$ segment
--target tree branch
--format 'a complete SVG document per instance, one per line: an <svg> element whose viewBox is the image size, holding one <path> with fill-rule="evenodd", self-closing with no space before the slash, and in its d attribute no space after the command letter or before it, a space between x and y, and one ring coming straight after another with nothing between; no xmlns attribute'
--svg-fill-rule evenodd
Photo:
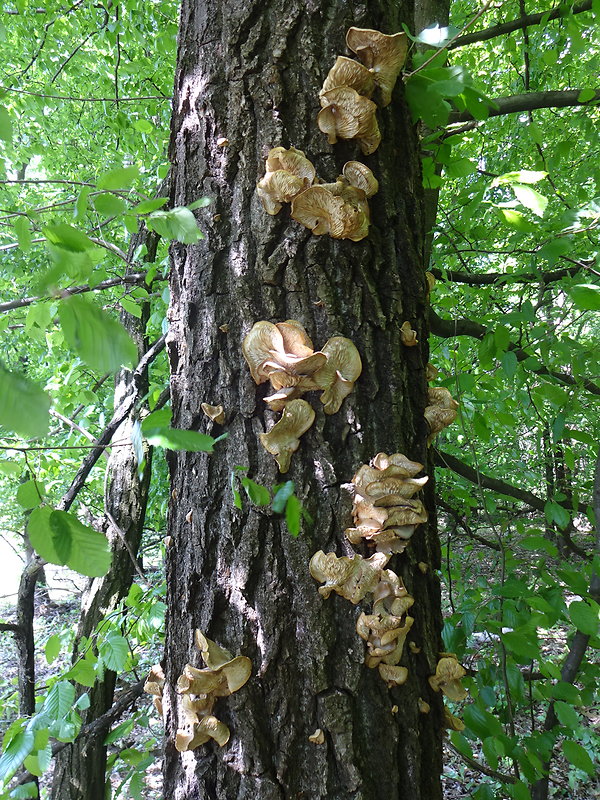
<svg viewBox="0 0 600 800"><path fill-rule="evenodd" d="M532 26L572 14L574 15L588 11L592 9L592 0L585 0L567 10L564 5L559 5L553 9L538 13L524 16L517 19L461 36L448 45L448 49L453 49L474 43L484 41L514 32Z"/></svg>
<svg viewBox="0 0 600 800"><path fill-rule="evenodd" d="M133 273L117 278L106 280L94 286L83 285L60 290L56 293L59 297L63 298L78 294L94 291L99 291L116 286L124 284L139 284L144 282L147 273ZM46 299L54 299L50 297L38 296L33 296L0 304L0 313L2 313L16 309L26 307L36 302Z"/></svg>
<svg viewBox="0 0 600 800"><path fill-rule="evenodd" d="M20 626L14 623L0 623L0 632L7 632L20 633L21 631Z"/></svg>
<svg viewBox="0 0 600 800"><path fill-rule="evenodd" d="M463 271L443 270L436 268L430 268L430 272L439 280L466 284L475 286L508 283L520 283L541 282L545 284L560 280L565 277L574 275L581 271L582 266L578 266L537 273L498 273L476 274L467 273Z"/></svg>
<svg viewBox="0 0 600 800"><path fill-rule="evenodd" d="M115 103L115 97L107 98L83 97L68 96L50 95L9 87L0 86L0 91L12 92L46 99L66 101L87 102ZM171 96L161 95L155 96L146 96L119 98L119 103L128 102L137 102L142 100L146 101L153 100L171 100Z"/></svg>
<svg viewBox="0 0 600 800"><path fill-rule="evenodd" d="M429 313L429 320L432 333L443 338L452 338L458 336L468 336L482 341L489 332L489 328L475 321L465 318L450 320L440 317L430 306ZM573 386L583 385L586 390L595 395L600 395L600 386L588 379L581 379L581 381L566 373L553 371L542 366L531 370L534 374L549 376L562 383ZM509 343L508 350L514 352L518 362L531 358L531 354L519 347L513 343Z"/></svg>
<svg viewBox="0 0 600 800"><path fill-rule="evenodd" d="M600 100L600 90L595 90L594 97L584 103L578 100L582 89L560 91L535 92L496 98L491 101L496 105L489 110L489 117L499 116L544 108L559 108L577 106L589 106ZM449 117L448 125L475 120L468 110L461 112L452 112ZM452 135L463 131L453 131Z"/></svg>
<svg viewBox="0 0 600 800"><path fill-rule="evenodd" d="M445 742L446 746L462 759L468 766L482 774L484 774L503 783L513 784L516 783L516 777L498 772L477 761L477 760L466 755L456 748L450 741L446 740Z"/></svg>

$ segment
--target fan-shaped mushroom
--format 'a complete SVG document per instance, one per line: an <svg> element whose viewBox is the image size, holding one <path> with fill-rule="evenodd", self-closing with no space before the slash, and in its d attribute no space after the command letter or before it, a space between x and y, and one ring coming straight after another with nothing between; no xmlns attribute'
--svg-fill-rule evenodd
<svg viewBox="0 0 600 800"><path fill-rule="evenodd" d="M456 701L463 700L467 695L467 690L460 684L460 679L466 675L466 671L459 663L455 656L448 655L439 659L436 667L436 671L435 675L429 677L429 684L434 691L440 691L451 700Z"/></svg>
<svg viewBox="0 0 600 800"><path fill-rule="evenodd" d="M313 375L313 379L317 386L324 390L320 399L324 406L325 414L332 414L338 411L343 401L351 392L355 383L362 371L362 364L359 352L351 341L344 337L331 337L321 350L327 357L325 364Z"/></svg>
<svg viewBox="0 0 600 800"><path fill-rule="evenodd" d="M357 161L350 161L345 163L342 169L343 176L350 185L363 191L368 199L378 192L379 185L371 170L365 165Z"/></svg>
<svg viewBox="0 0 600 800"><path fill-rule="evenodd" d="M345 139L358 138L363 153L367 155L373 153L378 147L381 137L375 113L376 105L366 97L361 96L356 90L346 87L339 87L323 93L320 98L322 108L317 117L317 123L321 131L327 134L329 143L335 144L338 138Z"/></svg>
<svg viewBox="0 0 600 800"><path fill-rule="evenodd" d="M265 210L270 215L276 215L281 209L283 203L289 202L300 192L306 187L305 181L298 176L292 174L285 170L277 170L272 172L267 172L264 176L257 184L256 189Z"/></svg>
<svg viewBox="0 0 600 800"><path fill-rule="evenodd" d="M416 331L413 330L409 321L405 321L402 325L400 329L400 333L402 344L408 347L415 346L418 342Z"/></svg>
<svg viewBox="0 0 600 800"><path fill-rule="evenodd" d="M161 716L163 715L163 710L162 699L165 682L165 678L163 670L160 664L152 666L144 685L144 692L154 695L153 704Z"/></svg>
<svg viewBox="0 0 600 800"><path fill-rule="evenodd" d="M225 416L224 409L222 405L218 405L216 406L205 403L201 403L201 408L205 415L210 419L217 424L222 425L225 421Z"/></svg>
<svg viewBox="0 0 600 800"><path fill-rule="evenodd" d="M380 89L382 105L387 106L391 101L392 92L398 76L405 62L408 47L407 36L402 32L391 35L387 35L375 30L351 27L348 31L346 37L346 42L350 50L356 53L363 63L374 76L376 83Z"/></svg>
<svg viewBox="0 0 600 800"><path fill-rule="evenodd" d="M274 455L281 473L288 472L292 454L299 448L299 437L309 429L315 419L315 412L307 402L301 399L294 399L285 405L281 419L273 427L269 432L259 434L260 441L268 452Z"/></svg>
<svg viewBox="0 0 600 800"><path fill-rule="evenodd" d="M287 149L280 146L270 149L266 162L266 167L268 172L273 172L279 170L284 170L302 179L306 185L310 185L315 180L316 172L315 168L308 158L306 158L304 152L293 147Z"/></svg>
<svg viewBox="0 0 600 800"><path fill-rule="evenodd" d="M404 684L408 677L408 669L401 666L396 666L380 663L378 666L378 670L381 677L387 684L388 688Z"/></svg>
<svg viewBox="0 0 600 800"><path fill-rule="evenodd" d="M327 189L321 186L313 186L294 198L291 209L292 218L311 230L316 235L322 235L328 233L334 238L343 238L345 223L343 208L345 202L339 197L335 196Z"/></svg>
<svg viewBox="0 0 600 800"><path fill-rule="evenodd" d="M335 63L329 72L324 82L319 96L333 89L341 87L348 87L357 91L360 95L370 98L375 88L375 80L372 73L362 64L352 59L342 56L338 56Z"/></svg>
<svg viewBox="0 0 600 800"><path fill-rule="evenodd" d="M377 552L368 560L357 554L352 559L344 556L338 558L334 553L325 554L322 550L312 556L309 565L310 573L315 580L325 583L318 590L323 597L327 598L333 591L356 604L375 588L382 569L390 558Z"/></svg>
<svg viewBox="0 0 600 800"><path fill-rule="evenodd" d="M456 418L459 405L452 397L450 393L447 389L440 387L436 387L428 389L428 398L429 404L425 409L424 415L429 425L430 433L428 439L429 444L438 433L453 422Z"/></svg>

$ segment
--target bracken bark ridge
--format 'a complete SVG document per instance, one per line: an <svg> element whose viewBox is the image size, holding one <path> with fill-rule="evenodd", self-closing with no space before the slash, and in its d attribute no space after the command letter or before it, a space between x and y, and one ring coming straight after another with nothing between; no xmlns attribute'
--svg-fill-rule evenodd
<svg viewBox="0 0 600 800"><path fill-rule="evenodd" d="M374 155L362 158L355 141L330 146L317 128L318 91L337 54L347 54L344 35L350 25L395 32L416 13L411 4L338 2L183 0L172 132L173 203L181 206L207 195L213 203L197 217L207 239L195 246L173 245L169 346L174 426L229 436L209 455L180 452L170 459L172 490L167 568L168 585L165 798L360 800L439 798L441 702L427 686L440 650L439 555L431 486L425 494L431 524L419 527L406 553L391 562L415 599L412 639L422 650L403 656L410 675L406 686L389 691L377 673L364 667L364 645L354 630L361 609L336 596L323 601L307 568L315 550L353 553L342 532L350 523L351 500L345 487L358 467L380 451L399 452L426 464L426 286L423 264L422 191L417 137L398 85L391 106L378 112L384 141ZM256 320L282 321L300 319L318 347L334 334L350 337L361 353L364 369L354 391L337 414L326 418L316 395L306 395L318 414L314 425L303 438L287 475L314 521L294 540L279 517L245 502L242 512L234 509L229 484L232 469L243 465L253 480L270 487L283 479L257 438L276 418L262 402L268 389L254 385L241 353L241 341ZM334 180L345 161L355 158L368 164L380 182L380 191L370 202L373 223L368 238L358 243L315 236L291 220L287 206L275 217L266 216L254 191L269 148L280 145L302 148L323 180ZM196 626L231 652L252 658L253 676L238 693L217 703L214 714L231 728L231 741L222 749L211 743L184 755L174 749L177 698L173 688L186 662L202 667L192 639ZM212 425L201 413L200 402L225 405L225 426ZM400 342L400 325L407 319L417 331L421 346L406 348ZM307 739L319 727L325 732L325 744L315 746ZM417 711L419 695L433 706L428 716ZM429 565L424 575L417 562Z"/></svg>

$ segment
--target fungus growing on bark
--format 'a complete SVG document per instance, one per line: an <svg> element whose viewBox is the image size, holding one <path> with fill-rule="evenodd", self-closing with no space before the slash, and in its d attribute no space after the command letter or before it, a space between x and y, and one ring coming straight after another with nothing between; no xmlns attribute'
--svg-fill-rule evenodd
<svg viewBox="0 0 600 800"><path fill-rule="evenodd" d="M381 677L386 683L389 689L390 688L401 685L405 683L408 677L408 669L401 666L394 666L383 663L378 664L378 670Z"/></svg>
<svg viewBox="0 0 600 800"><path fill-rule="evenodd" d="M321 131L327 135L330 144L336 144L338 139L358 139L363 154L368 155L376 150L381 140L381 136L376 117L376 105L368 98L360 95L355 89L343 86L322 93L319 98L322 108L317 117L317 124Z"/></svg>
<svg viewBox="0 0 600 800"><path fill-rule="evenodd" d="M242 345L243 354L248 364L255 383L260 384L267 381L275 374L286 373L293 378L308 377L325 364L327 357L322 353L312 351L312 342L299 322L292 320L282 323L274 324L264 320L256 323L244 339ZM283 385L280 380L279 389Z"/></svg>
<svg viewBox="0 0 600 800"><path fill-rule="evenodd" d="M414 532L416 526L427 520L427 514L421 501L414 499L413 495L428 482L427 475L420 478L413 477L423 466L411 461L402 454L389 455L380 452L373 461L374 466L362 465L352 479L354 489L353 518L356 527L347 529L346 536L352 544L358 544L363 540L374 544L377 550L387 554L403 552Z"/></svg>
<svg viewBox="0 0 600 800"><path fill-rule="evenodd" d="M449 729L459 732L465 729L465 725L463 721L459 718L451 713L448 708L444 705L443 709L444 721L444 726Z"/></svg>
<svg viewBox="0 0 600 800"><path fill-rule="evenodd" d="M440 371L429 361L426 368L426 381L430 382L436 379Z"/></svg>
<svg viewBox="0 0 600 800"><path fill-rule="evenodd" d="M375 89L375 79L372 73L362 64L350 58L343 56L338 56L333 66L330 70L319 93L319 97L331 90L342 87L352 88L362 96L370 98Z"/></svg>
<svg viewBox="0 0 600 800"><path fill-rule="evenodd" d="M326 414L333 414L338 411L343 401L352 391L355 383L362 371L362 364L360 355L351 340L344 337L331 337L320 351L325 354L327 358L326 362L313 376L313 380L318 387L324 390L320 399Z"/></svg>
<svg viewBox="0 0 600 800"><path fill-rule="evenodd" d="M308 736L308 741L314 744L319 745L323 744L325 740L325 736L323 730L318 727L314 732L314 733Z"/></svg>
<svg viewBox="0 0 600 800"><path fill-rule="evenodd" d="M343 556L338 558L335 553L326 553L319 551L312 556L309 564L310 574L316 580L325 584L317 589L324 598L328 598L331 592L335 592L355 604L373 591L379 580L381 571L390 557L377 553L367 559L357 554L352 558Z"/></svg>
<svg viewBox="0 0 600 800"><path fill-rule="evenodd" d="M153 704L161 716L163 715L163 710L162 699L165 682L165 678L163 670L160 664L152 666L144 685L144 692L154 695Z"/></svg>
<svg viewBox="0 0 600 800"><path fill-rule="evenodd" d="M420 712L426 714L430 712L430 705L420 697L418 699L418 707Z"/></svg>
<svg viewBox="0 0 600 800"><path fill-rule="evenodd" d="M282 147L276 147L269 151L266 162L266 175L257 183L257 192L266 211L271 215L275 215L282 209L282 203L291 201L293 197L311 185L315 178L315 169L311 162L305 157L303 152L292 147L288 150Z"/></svg>
<svg viewBox="0 0 600 800"><path fill-rule="evenodd" d="M205 415L214 422L221 425L225 422L225 416L223 406L221 405L214 406L206 403L202 403L201 408Z"/></svg>
<svg viewBox="0 0 600 800"><path fill-rule="evenodd" d="M365 194L361 190L339 183L314 186L296 196L292 202L291 215L293 219L308 228L316 235L328 234L333 238L359 241L368 235L369 210Z"/></svg>
<svg viewBox="0 0 600 800"><path fill-rule="evenodd" d="M466 675L466 671L459 663L455 656L451 655L446 655L437 662L435 675L429 677L429 683L434 691L440 691L452 701L459 701L464 699L467 695L467 690L460 684L460 679Z"/></svg>
<svg viewBox="0 0 600 800"><path fill-rule="evenodd" d="M408 48L407 35L402 32L391 35L386 35L374 30L351 27L348 31L346 37L346 42L349 49L356 53L363 63L373 75L376 83L380 90L382 106L387 106L391 101L392 92L398 76L405 62Z"/></svg>
<svg viewBox="0 0 600 800"><path fill-rule="evenodd" d="M205 637L201 631L196 631L196 642L207 668L199 669L189 664L185 666L183 673L178 679L176 690L182 696L180 704L180 716L175 745L180 752L192 750L213 738L221 747L229 741L230 732L226 725L213 716L212 711L217 698L228 696L241 688L247 681L250 676L252 666L250 660L244 656L233 657L231 653Z"/></svg>
<svg viewBox="0 0 600 800"><path fill-rule="evenodd" d="M434 439L436 435L449 425L456 419L459 403L453 399L450 393L447 389L440 387L428 388L428 405L425 409L424 414L430 429L430 434L428 438L428 445Z"/></svg>
<svg viewBox="0 0 600 800"><path fill-rule="evenodd" d="M418 342L416 331L413 330L409 321L405 321L402 325L400 329L400 333L402 344L408 347L416 346Z"/></svg>
<svg viewBox="0 0 600 800"><path fill-rule="evenodd" d="M259 434L260 441L268 452L274 455L281 473L286 473L289 468L292 454L298 449L300 442L298 438L309 429L315 419L315 412L307 402L301 399L294 399L285 405L281 418L268 433Z"/></svg>
<svg viewBox="0 0 600 800"><path fill-rule="evenodd" d="M350 186L360 189L365 193L366 198L370 198L377 193L379 186L378 182L370 169L365 165L357 161L350 161L345 163L342 169L343 177Z"/></svg>

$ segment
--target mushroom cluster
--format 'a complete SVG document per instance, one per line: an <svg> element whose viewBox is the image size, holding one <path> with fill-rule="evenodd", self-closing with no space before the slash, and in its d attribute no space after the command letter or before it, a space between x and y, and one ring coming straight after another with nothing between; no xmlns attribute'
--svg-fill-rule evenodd
<svg viewBox="0 0 600 800"><path fill-rule="evenodd" d="M370 217L368 199L378 191L378 183L370 169L358 161L348 161L334 183L324 183L317 178L315 168L302 151L292 147L288 150L282 147L276 147L269 152L266 162L266 175L257 183L257 192L267 213L275 216L281 209L283 203L291 203L291 215L293 219L308 228L316 235L328 234L333 238L359 241L367 236Z"/></svg>
<svg viewBox="0 0 600 800"><path fill-rule="evenodd" d="M428 482L428 476L416 478L417 473L423 469L423 465L412 461L402 454L392 454L378 453L373 460L373 466L363 464L352 479L354 498L352 513L355 527L346 529L345 535L352 544L357 545L363 542L372 543L377 551L390 555L405 551L417 525L427 521L427 514L421 501L413 497Z"/></svg>
<svg viewBox="0 0 600 800"><path fill-rule="evenodd" d="M239 690L249 679L252 667L250 659L244 656L233 657L231 653L210 640L197 629L196 634L196 642L207 668L199 669L187 664L177 683L176 690L181 696L179 723L175 743L176 749L181 752L192 750L212 739L223 747L229 739L230 732L227 726L216 718L212 713L215 702L220 697L228 696Z"/></svg>
<svg viewBox="0 0 600 800"><path fill-rule="evenodd" d="M152 666L144 685L144 692L154 695L153 701L153 705L161 716L163 716L163 705L162 700L165 683L165 678L163 670L160 664Z"/></svg>
<svg viewBox="0 0 600 800"><path fill-rule="evenodd" d="M340 55L329 72L319 94L321 109L317 118L317 123L321 131L327 135L330 144L335 144L338 139L357 139L363 153L368 156L378 148L381 138L376 113L377 105L370 99L378 88L380 104L385 107L390 103L393 88L406 59L407 49L407 38L405 32L387 36L378 31L352 27L347 31L346 40L348 48L357 55L362 63Z"/></svg>
<svg viewBox="0 0 600 800"><path fill-rule="evenodd" d="M425 409L424 413L430 429L428 440L429 445L438 433L451 424L457 417L458 402L453 399L448 389L441 387L433 387L428 389L428 405Z"/></svg>
<svg viewBox="0 0 600 800"><path fill-rule="evenodd" d="M296 319L274 324L264 320L256 323L243 341L242 350L255 383L259 385L269 381L274 391L264 399L271 410L283 412L281 418L268 433L260 434L261 443L276 459L281 473L288 471L292 454L299 448L299 437L309 429L315 418L315 413L307 401L300 399L305 392L315 390L322 392L320 399L326 414L336 413L344 400L350 393L362 370L360 355L351 340L340 336L330 338L320 351L316 351L304 327Z"/></svg>

